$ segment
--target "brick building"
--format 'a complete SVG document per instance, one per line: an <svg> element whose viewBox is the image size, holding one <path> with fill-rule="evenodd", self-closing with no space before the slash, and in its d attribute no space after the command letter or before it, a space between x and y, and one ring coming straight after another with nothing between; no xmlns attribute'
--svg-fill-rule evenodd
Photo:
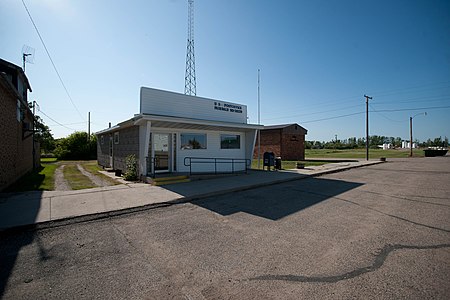
<svg viewBox="0 0 450 300"><path fill-rule="evenodd" d="M293 123L294 124L289 124L266 126L260 131L261 136L260 145L261 145L260 152L260 157L262 158L264 152L273 152L276 157L280 157L284 160L305 160L305 136L307 133L306 129L297 124ZM258 154L258 140L257 138L254 150L254 158L257 158Z"/></svg>
<svg viewBox="0 0 450 300"><path fill-rule="evenodd" d="M33 115L31 111L28 107L27 96L27 92L32 90L24 71L19 67L0 58L0 136L2 140L0 146L0 192L13 183L26 173L33 169L33 161L37 164L39 163L39 152L38 145L35 145L35 159L33 160L33 139L32 135Z"/></svg>

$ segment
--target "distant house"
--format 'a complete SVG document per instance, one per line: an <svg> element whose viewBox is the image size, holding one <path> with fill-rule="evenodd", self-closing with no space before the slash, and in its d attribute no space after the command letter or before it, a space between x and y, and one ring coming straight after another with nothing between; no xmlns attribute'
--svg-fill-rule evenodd
<svg viewBox="0 0 450 300"><path fill-rule="evenodd" d="M281 157L284 160L305 160L305 135L307 134L307 130L301 126L295 123L289 124L266 126L260 131L261 136L260 143L260 157L262 158L264 152L273 152L277 156ZM257 158L258 154L258 138L256 141L254 153L254 158Z"/></svg>
<svg viewBox="0 0 450 300"><path fill-rule="evenodd" d="M33 169L33 162L39 165L39 150L37 145L35 145L35 158L33 161L33 141L32 132L34 116L28 106L27 92L31 91L31 87L26 76L20 67L4 60L0 58L0 135L1 139L0 154L0 191L4 189L13 183L22 176Z"/></svg>

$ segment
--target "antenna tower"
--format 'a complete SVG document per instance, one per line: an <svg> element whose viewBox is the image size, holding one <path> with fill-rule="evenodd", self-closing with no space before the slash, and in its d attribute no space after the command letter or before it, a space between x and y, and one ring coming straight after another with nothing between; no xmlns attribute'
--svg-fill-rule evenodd
<svg viewBox="0 0 450 300"><path fill-rule="evenodd" d="M196 96L196 83L195 66L194 43L194 5L193 0L188 0L188 28L187 49L186 60L185 83L185 95L192 95Z"/></svg>
<svg viewBox="0 0 450 300"><path fill-rule="evenodd" d="M34 57L35 49L29 46L25 45L24 45L22 49L23 68L24 73L25 71L25 69L26 63L30 63L33 64L34 62Z"/></svg>

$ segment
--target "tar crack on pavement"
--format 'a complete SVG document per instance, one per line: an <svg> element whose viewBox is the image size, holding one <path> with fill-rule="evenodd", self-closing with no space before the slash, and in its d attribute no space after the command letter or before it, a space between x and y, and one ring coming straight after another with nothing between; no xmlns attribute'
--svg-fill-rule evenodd
<svg viewBox="0 0 450 300"><path fill-rule="evenodd" d="M399 244L391 245L389 244L384 246L380 252L375 258L374 262L370 266L359 268L349 272L340 275L326 276L314 276L292 275L291 274L285 275L275 275L269 274L248 279L251 280L272 280L296 282L327 283L335 283L340 281L354 278L366 273L373 272L380 268L384 263L389 254L394 251L399 250L426 250L433 249L450 248L450 244L444 244L424 246L404 245Z"/></svg>

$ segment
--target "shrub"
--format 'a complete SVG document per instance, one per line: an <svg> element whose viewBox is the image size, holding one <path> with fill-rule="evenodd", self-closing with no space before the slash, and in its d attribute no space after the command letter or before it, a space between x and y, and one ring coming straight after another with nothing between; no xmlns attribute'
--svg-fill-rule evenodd
<svg viewBox="0 0 450 300"><path fill-rule="evenodd" d="M130 181L134 181L138 179L137 160L136 156L133 154L129 155L128 155L125 160L126 166L126 171L123 176L125 180Z"/></svg>
<svg viewBox="0 0 450 300"><path fill-rule="evenodd" d="M89 160L96 159L97 155L97 143L95 135L91 135L89 141L87 132L75 132L65 138L59 139L56 144L56 149L55 147L54 153L58 159L63 160Z"/></svg>

